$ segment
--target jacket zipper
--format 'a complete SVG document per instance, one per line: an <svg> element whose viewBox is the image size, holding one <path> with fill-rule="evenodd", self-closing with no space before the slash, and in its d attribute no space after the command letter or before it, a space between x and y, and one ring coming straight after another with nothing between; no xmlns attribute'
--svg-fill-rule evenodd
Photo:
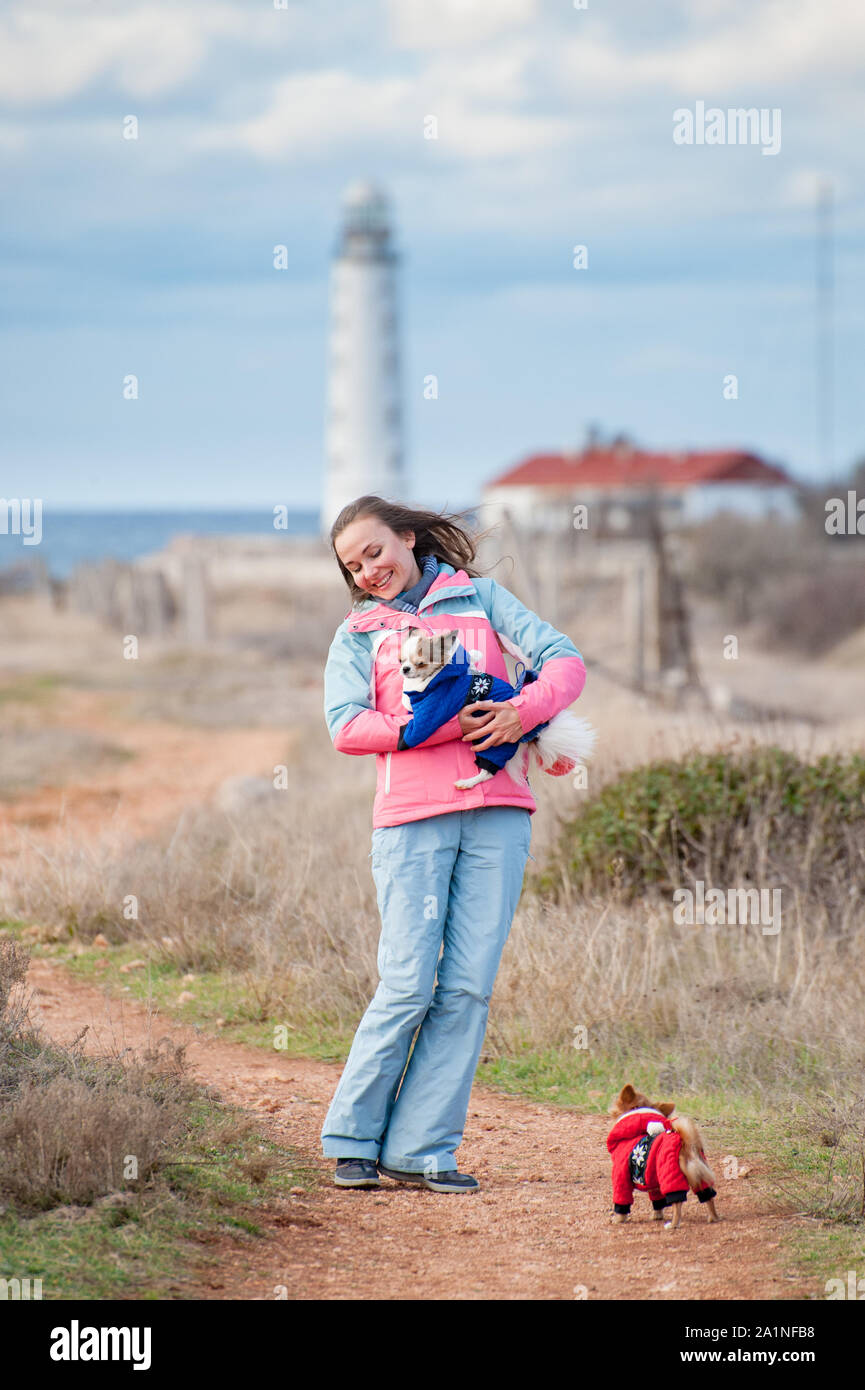
<svg viewBox="0 0 865 1390"><path fill-rule="evenodd" d="M386 756L385 778L384 789L385 794L389 793L390 789L390 771L392 752L389 751Z"/></svg>

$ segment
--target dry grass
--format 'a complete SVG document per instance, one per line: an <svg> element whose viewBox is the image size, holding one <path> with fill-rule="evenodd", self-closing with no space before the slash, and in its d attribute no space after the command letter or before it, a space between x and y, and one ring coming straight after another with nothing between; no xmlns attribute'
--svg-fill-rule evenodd
<svg viewBox="0 0 865 1390"><path fill-rule="evenodd" d="M681 1090L706 1083L736 1086L813 1083L850 1066L863 1042L861 1001L865 988L865 918L860 905L839 922L819 902L795 892L785 894L783 923L777 936L762 935L760 926L676 926L671 902L644 899L628 907L607 896L589 899L569 891L558 904L523 895L496 980L485 1053L492 1057L570 1045L577 1025L588 1029L589 1053L631 1060L648 1051L667 1058L668 1082ZM268 805L232 815L204 806L184 815L170 834L124 848L70 849L47 858L38 877L20 870L0 909L36 922L73 925L85 939L102 930L112 941L133 940L191 972L227 968L247 972L265 1005L297 1025L354 1026L375 989L379 919L368 861L370 800L374 783L373 760L338 757L323 730L311 729L299 748L292 787ZM123 903L131 893L138 898L138 920L124 918ZM547 848L554 828L549 818L544 828ZM532 850L542 863L544 838Z"/></svg>
<svg viewBox="0 0 865 1390"><path fill-rule="evenodd" d="M643 1055L666 1060L662 1084L681 1090L718 1085L744 1089L807 1082L856 1070L862 1042L861 998L865 987L865 924L840 938L826 912L799 901L777 936L763 936L759 925L680 926L673 923L671 905L645 903L627 909L600 901L553 907L537 901L519 910L497 981L488 1050L508 1054L528 1045L536 1049L568 1047L578 1026L587 1029L587 1057L602 1056L629 1064Z"/></svg>
<svg viewBox="0 0 865 1390"><path fill-rule="evenodd" d="M0 798L10 798L28 788L58 785L83 772L92 773L100 767L109 769L130 756L125 750L83 730L53 727L40 729L12 728L0 729Z"/></svg>
<svg viewBox="0 0 865 1390"><path fill-rule="evenodd" d="M336 759L324 728L310 734L298 748L291 791L273 794L270 801L228 813L206 805L189 810L162 836L125 845L107 838L92 847L69 841L41 854L38 874L28 854L11 867L0 895L0 914L73 930L87 940L102 931L110 941L135 940L190 971L227 969L248 972L257 980L260 997L309 1019L324 1017L340 1025L356 1017L376 987L377 911L367 858L371 760ZM321 772L335 760L342 776L326 781ZM131 896L137 900L137 919L125 916Z"/></svg>
<svg viewBox="0 0 865 1390"><path fill-rule="evenodd" d="M805 1131L813 1142L830 1151L825 1182L820 1199L815 1204L815 1214L850 1220L865 1221L865 1095L861 1090L861 1069L858 1077L859 1085L846 1094L839 1094L837 1088L806 1099Z"/></svg>
<svg viewBox="0 0 865 1390"><path fill-rule="evenodd" d="M122 1081L109 1075L95 1082L61 1075L43 1083L33 1076L23 1083L0 1116L0 1190L22 1208L44 1209L63 1203L88 1204L101 1195L126 1187L128 1178L148 1177L168 1145L185 1132L186 1108L178 1098L157 1100L140 1088L140 1082L128 1073ZM132 1158L136 1164L134 1171L127 1167Z"/></svg>
<svg viewBox="0 0 865 1390"><path fill-rule="evenodd" d="M185 1132L190 1102L198 1089L185 1077L183 1053L162 1051L129 1060L116 1056L97 1058L85 1056L80 1049L81 1038L67 1048L46 1040L31 1023L24 986L30 956L10 937L0 939L0 1198L23 1210L44 1210L64 1203L81 1204L149 1177L166 1149Z"/></svg>

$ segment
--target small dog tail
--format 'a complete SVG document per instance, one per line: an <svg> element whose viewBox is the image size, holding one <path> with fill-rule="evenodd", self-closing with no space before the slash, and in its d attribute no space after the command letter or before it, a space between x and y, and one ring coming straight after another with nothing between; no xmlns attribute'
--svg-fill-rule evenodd
<svg viewBox="0 0 865 1390"><path fill-rule="evenodd" d="M587 720L576 716L566 710L554 716L536 738L528 743L532 758L539 768L553 775L563 775L574 771L575 767L592 756L598 733Z"/></svg>
<svg viewBox="0 0 865 1390"><path fill-rule="evenodd" d="M716 1178L703 1155L703 1142L696 1123L685 1117L671 1119L672 1127L678 1132L682 1140L679 1158L680 1168L694 1191L704 1186L716 1187Z"/></svg>

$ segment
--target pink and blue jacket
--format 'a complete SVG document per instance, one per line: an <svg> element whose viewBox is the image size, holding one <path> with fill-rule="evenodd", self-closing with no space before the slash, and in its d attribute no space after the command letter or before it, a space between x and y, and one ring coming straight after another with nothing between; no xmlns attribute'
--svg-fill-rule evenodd
<svg viewBox="0 0 865 1390"><path fill-rule="evenodd" d="M537 810L527 777L521 787L503 767L489 780L469 789L456 789L454 781L474 776L477 768L471 739L464 741L457 713L417 747L400 748L400 732L413 716L404 703L399 653L405 627L413 626L430 633L455 630L474 667L509 683L503 651L539 674L537 680L527 683L507 702L518 711L525 734L568 707L580 695L586 680L584 659L570 639L523 605L511 592L490 577L473 578L441 561L438 574L419 604L416 616L371 599L360 602L348 613L332 639L324 674L324 714L335 749L351 755L376 754L377 779L372 828L394 825L452 811L507 804Z"/></svg>

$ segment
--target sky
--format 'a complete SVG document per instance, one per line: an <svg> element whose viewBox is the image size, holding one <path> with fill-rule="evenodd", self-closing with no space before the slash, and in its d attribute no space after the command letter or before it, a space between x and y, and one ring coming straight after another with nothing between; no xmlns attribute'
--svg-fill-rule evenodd
<svg viewBox="0 0 865 1390"><path fill-rule="evenodd" d="M651 449L746 448L812 482L844 474L865 452L861 381L865 340L865 101L865 7L850 0L671 0L659 7L637 0L374 0L82 0L7 0L0 8L0 279L5 310L0 318L0 494L41 498L45 507L319 507L323 484L329 277L344 188L360 177L382 184L391 199L397 250L408 501L455 508L474 504L483 485L533 452L580 449L590 423ZM831 181L834 231L834 426L830 454L816 418L816 203L819 179ZM781 143L675 143L676 111L754 106L776 121ZM274 269L274 246L288 247L288 269ZM138 399L124 399L124 379L138 378ZM438 399L423 395L428 375L438 377ZM587 267L573 266L576 245L587 247Z"/></svg>

